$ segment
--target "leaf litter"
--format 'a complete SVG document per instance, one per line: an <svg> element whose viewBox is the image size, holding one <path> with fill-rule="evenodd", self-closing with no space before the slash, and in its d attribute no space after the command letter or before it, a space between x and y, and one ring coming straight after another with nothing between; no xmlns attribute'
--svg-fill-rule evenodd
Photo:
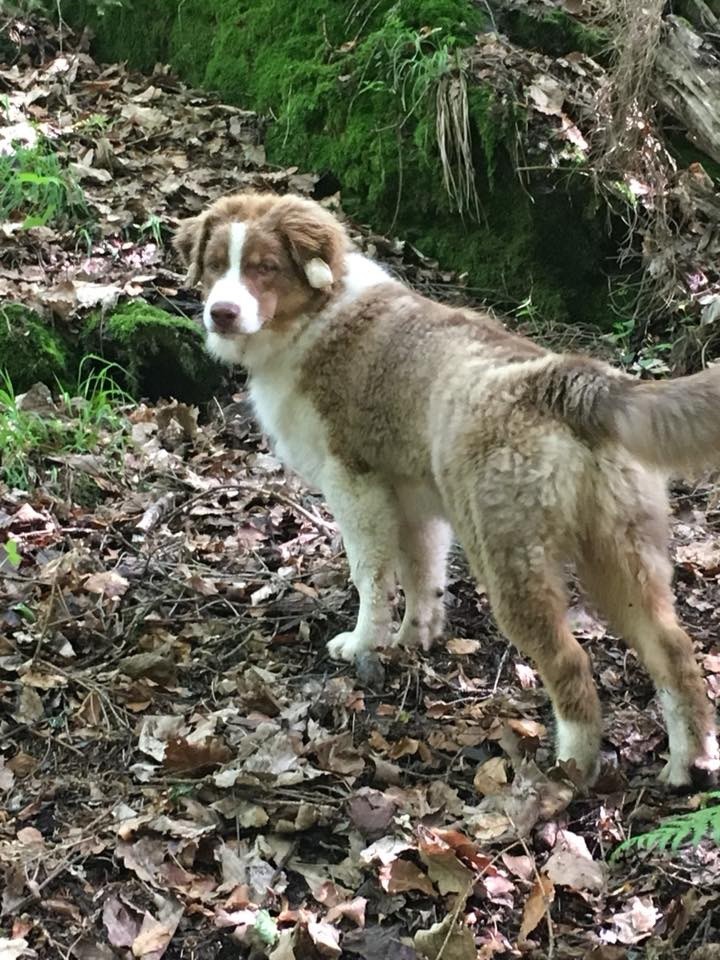
<svg viewBox="0 0 720 960"><path fill-rule="evenodd" d="M719 853L709 845L675 854L671 872L657 855L606 867L606 855L622 838L698 801L672 797L655 786L665 742L649 680L578 599L571 616L583 643L591 646L606 714L605 765L596 792L573 796L572 771L552 767L548 703L533 671L500 638L460 556L452 557L447 599L454 638L428 655L383 651L358 674L327 659L324 641L351 624L356 604L335 524L320 500L282 470L249 417L242 381L207 412L174 401L127 410L130 443L121 470L109 477L99 463L76 459L60 467L87 471L98 492L92 508L73 501L48 482L30 494L0 486L0 537L7 548L0 566L0 866L3 872L0 958L243 957L298 960L338 957L446 960L530 956L621 958L633 944L651 945L655 956L678 956L720 936L711 910L720 895ZM62 53L52 30L25 25L19 62L0 68L16 127L27 116L66 150L103 232L80 257L70 236L49 229L7 230L0 272L1 292L53 312L68 323L88 305L141 293L192 310L175 265L137 226L157 215L166 228L224 191L248 184L312 193L316 177L263 164L261 119L186 89L163 69L146 78L91 61L82 38L65 37ZM716 639L718 518L711 487L677 487L674 543L680 608L699 642L712 691L720 696L720 651ZM417 287L451 296L456 284L407 245L353 228L359 241ZM539 78L531 94L541 112L562 107L557 85ZM90 138L83 118L105 116L103 135ZM38 409L53 399L39 386L29 400ZM232 140L241 160L232 168L222 148ZM49 254L36 270L38 243Z"/></svg>

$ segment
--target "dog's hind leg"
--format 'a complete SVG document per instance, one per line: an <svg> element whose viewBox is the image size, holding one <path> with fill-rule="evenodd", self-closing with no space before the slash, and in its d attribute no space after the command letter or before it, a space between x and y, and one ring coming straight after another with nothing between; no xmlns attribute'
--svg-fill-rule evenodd
<svg viewBox="0 0 720 960"><path fill-rule="evenodd" d="M499 444L489 450L476 446L474 438L459 448L441 476L446 509L476 577L484 582L494 616L505 636L524 654L534 661L550 697L555 715L558 759L575 762L582 780L592 782L597 772L601 732L601 710L589 658L571 632L567 619L568 604L561 561L569 559L579 493L585 468L583 449L569 435L524 427L513 448Z"/></svg>
<svg viewBox="0 0 720 960"><path fill-rule="evenodd" d="M591 538L583 549L579 567L581 579L590 596L616 632L634 649L654 681L667 726L670 757L660 779L676 787L694 783L701 787L712 783L720 766L714 714L690 639L677 620L671 586L672 569L668 558L664 495L652 482L652 478L618 473L612 486L612 495L603 511L602 491L596 502L602 506L589 525Z"/></svg>
<svg viewBox="0 0 720 960"><path fill-rule="evenodd" d="M557 759L565 761L574 761L583 780L590 783L597 773L601 731L601 710L588 656L574 637L567 623L567 603L561 573L552 561L543 557L543 545L532 543L526 546L516 544L507 550L494 548L485 552L482 569L493 613L502 631L522 653L533 660L551 699L555 716Z"/></svg>

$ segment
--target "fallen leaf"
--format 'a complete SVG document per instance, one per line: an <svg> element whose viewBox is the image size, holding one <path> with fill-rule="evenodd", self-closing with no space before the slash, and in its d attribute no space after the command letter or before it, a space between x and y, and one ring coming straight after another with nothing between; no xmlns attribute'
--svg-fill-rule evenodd
<svg viewBox="0 0 720 960"><path fill-rule="evenodd" d="M656 909L650 897L633 897L624 911L619 912L613 916L612 921L615 930L609 932L609 936L604 931L603 940L613 938L611 942L618 942L629 945L637 943L649 937L662 916L661 912Z"/></svg>
<svg viewBox="0 0 720 960"><path fill-rule="evenodd" d="M442 895L453 893L466 893L472 887L474 872L462 864L452 849L442 847L438 844L434 845L420 843L419 850L420 855L427 868L429 876Z"/></svg>
<svg viewBox="0 0 720 960"><path fill-rule="evenodd" d="M394 799L381 792L368 787L362 787L351 799L349 805L349 812L350 820L363 836L370 838L382 835L390 825L398 809L398 802Z"/></svg>
<svg viewBox="0 0 720 960"><path fill-rule="evenodd" d="M84 582L84 586L87 591L101 595L112 599L116 599L124 595L129 586L129 581L124 577L114 571L106 571L89 575Z"/></svg>
<svg viewBox="0 0 720 960"><path fill-rule="evenodd" d="M546 74L538 74L531 85L527 89L528 96L538 111L547 115L560 116L565 98L565 92L561 84L552 77Z"/></svg>
<svg viewBox="0 0 720 960"><path fill-rule="evenodd" d="M367 899L363 897L355 897L354 899L345 902L339 903L329 909L326 915L325 919L329 924L342 917L348 919L358 927L361 928L365 926L365 915L367 904Z"/></svg>
<svg viewBox="0 0 720 960"><path fill-rule="evenodd" d="M268 960L299 960L293 948L293 940L294 934L293 930L284 930L279 933L278 942L268 956Z"/></svg>
<svg viewBox="0 0 720 960"><path fill-rule="evenodd" d="M552 879L546 876L541 876L534 884L524 908L518 940L519 945L526 942L529 934L533 932L544 917L549 914L549 909L555 897L555 889Z"/></svg>
<svg viewBox="0 0 720 960"><path fill-rule="evenodd" d="M30 949L27 941L23 938L17 938L9 939L0 937L0 960L23 960L38 956L35 951Z"/></svg>
<svg viewBox="0 0 720 960"><path fill-rule="evenodd" d="M480 646L480 642L475 639L452 638L447 643L447 648L450 653L461 656L468 655L476 653Z"/></svg>
<svg viewBox="0 0 720 960"><path fill-rule="evenodd" d="M523 738L534 738L543 739L547 734L547 728L541 723L527 719L516 718L512 718L507 721L508 726L519 736Z"/></svg>
<svg viewBox="0 0 720 960"><path fill-rule="evenodd" d="M339 943L340 936L339 931L328 923L324 921L309 920L307 926L307 930L313 943L321 957L326 958L331 958L340 957L342 953Z"/></svg>
<svg viewBox="0 0 720 960"><path fill-rule="evenodd" d="M440 956L445 960L476 960L476 948L474 938L469 928L457 920L454 915L449 913L443 921L435 924L427 930L418 930L414 937L414 945L419 955L430 960L436 960Z"/></svg>
<svg viewBox="0 0 720 960"><path fill-rule="evenodd" d="M415 864L411 861L399 858L383 865L380 869L378 875L380 883L383 889L392 894L414 890L418 890L431 896L436 896L437 892L427 875Z"/></svg>
<svg viewBox="0 0 720 960"><path fill-rule="evenodd" d="M18 705L13 718L19 723L31 725L40 719L44 716L44 710L43 701L35 688L25 685L21 688L18 700Z"/></svg>
<svg viewBox="0 0 720 960"><path fill-rule="evenodd" d="M141 922L139 914L133 914L128 906L119 900L116 894L111 894L105 901L103 905L103 922L107 931L109 942L115 947L131 947L141 928Z"/></svg>
<svg viewBox="0 0 720 960"><path fill-rule="evenodd" d="M473 780L473 786L480 795L493 795L501 792L507 783L507 772L505 759L501 757L493 757L479 766Z"/></svg>
<svg viewBox="0 0 720 960"><path fill-rule="evenodd" d="M407 943L402 941L399 927L390 925L385 921L382 926L376 925L363 930L351 931L343 936L343 950L349 955L354 957L358 956L365 960L416 960L417 956L415 949Z"/></svg>
<svg viewBox="0 0 720 960"><path fill-rule="evenodd" d="M588 891L599 893L605 888L607 869L604 864L593 859L583 838L567 831L560 831L555 847L543 870L556 885L567 886L576 891Z"/></svg>
<svg viewBox="0 0 720 960"><path fill-rule="evenodd" d="M167 743L163 763L164 769L188 776L200 777L229 760L233 753L220 737L209 737L201 742L191 742L183 738L177 738Z"/></svg>

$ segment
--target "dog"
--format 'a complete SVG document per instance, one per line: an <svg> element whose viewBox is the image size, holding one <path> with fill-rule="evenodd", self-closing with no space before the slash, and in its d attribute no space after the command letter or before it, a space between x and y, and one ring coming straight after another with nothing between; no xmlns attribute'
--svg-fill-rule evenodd
<svg viewBox="0 0 720 960"><path fill-rule="evenodd" d="M435 303L390 276L379 264L355 251L341 222L320 204L300 197L248 192L221 198L200 215L181 222L172 242L188 269L188 284L202 284L207 350L222 362L244 365L257 418L285 463L322 492L340 528L360 605L356 626L328 642L331 656L351 661L372 647L389 643L426 648L443 634L446 561L453 530L484 587L502 633L535 663L553 704L558 760L575 762L577 776L589 784L598 773L602 712L588 657L568 628L565 565L573 563L590 598L645 665L655 683L668 730L669 758L660 778L674 787L711 782L720 764L714 715L692 645L675 614L668 546L667 474L702 466L720 451L720 370L659 382L639 381L594 358L553 353L507 329L487 313ZM391 604L398 576L407 603L399 632L392 633Z"/></svg>

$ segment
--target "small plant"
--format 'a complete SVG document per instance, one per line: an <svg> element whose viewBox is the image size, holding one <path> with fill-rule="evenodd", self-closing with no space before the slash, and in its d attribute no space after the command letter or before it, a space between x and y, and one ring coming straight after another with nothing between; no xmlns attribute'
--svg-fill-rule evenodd
<svg viewBox="0 0 720 960"><path fill-rule="evenodd" d="M458 50L459 40L440 28L423 27L419 31L406 27L394 6L387 15L383 27L360 50L361 67L356 97L379 91L390 93L397 104L397 117L394 122L400 132L411 118L416 121L418 134L426 140L434 127L436 145L440 155L445 189L460 213L467 212L475 217L479 216L479 202L476 190L468 107L466 71Z"/></svg>
<svg viewBox="0 0 720 960"><path fill-rule="evenodd" d="M162 221L157 215L151 214L146 222L139 227L140 237L144 239L149 236L158 246L162 246L164 242L162 234Z"/></svg>
<svg viewBox="0 0 720 960"><path fill-rule="evenodd" d="M116 456L123 448L126 436L125 423L119 411L120 407L130 402L130 398L112 378L112 370L121 368L93 356L86 356L81 363L76 386L72 391L59 386L59 397L54 409L43 413L23 409L8 375L0 372L0 479L12 487L28 489L36 484L41 474L44 457L74 453L96 453L100 448L106 457Z"/></svg>
<svg viewBox="0 0 720 960"><path fill-rule="evenodd" d="M23 228L43 226L53 221L70 217L76 220L87 220L89 215L81 189L63 168L57 155L51 152L46 145L42 143L34 147L15 146L14 152L0 155L0 220L21 219Z"/></svg>
<svg viewBox="0 0 720 960"><path fill-rule="evenodd" d="M76 129L89 133L100 134L104 133L111 127L113 122L111 118L101 113L93 113L76 123Z"/></svg>
<svg viewBox="0 0 720 960"><path fill-rule="evenodd" d="M684 843L689 841L696 848L705 837L711 837L716 843L720 843L720 802L710 806L703 805L700 809L689 813L673 816L664 820L653 830L627 839L618 846L611 856L611 862L615 862L629 852L640 850L661 852L669 849L675 851ZM713 791L704 795L703 803L720 800L720 791Z"/></svg>

